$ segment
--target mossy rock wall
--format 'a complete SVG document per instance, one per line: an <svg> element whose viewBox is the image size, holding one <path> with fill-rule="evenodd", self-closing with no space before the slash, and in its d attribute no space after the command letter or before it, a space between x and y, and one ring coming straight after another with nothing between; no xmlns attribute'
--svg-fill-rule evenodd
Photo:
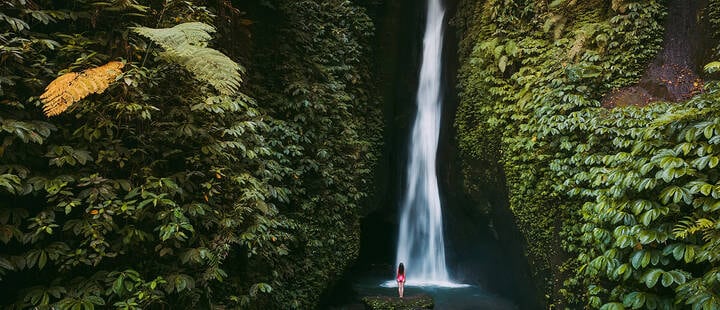
<svg viewBox="0 0 720 310"><path fill-rule="evenodd" d="M375 89L371 48L375 25L361 5L345 0L153 1L9 1L0 1L0 132L0 290L0 309L88 309L99 308L162 309L312 309L318 306L322 293L336 282L358 255L361 207L372 190L371 179L381 144L381 107ZM84 72L52 87L70 95L62 104L70 109L51 119L43 114L43 102L38 98L51 81L68 72ZM111 61L123 61L122 75L103 81L111 74L98 67ZM136 34L138 27L166 28L148 36ZM170 27L192 22L192 32ZM241 89L216 87L236 83L242 77ZM242 74L230 68L243 67Z"/></svg>
<svg viewBox="0 0 720 310"><path fill-rule="evenodd" d="M363 7L350 1L340 0L324 1L272 1L247 7L250 15L258 20L254 29L250 60L252 94L267 105L273 117L283 122L288 132L277 140L291 152L296 152L290 159L294 177L289 181L293 194L284 206L287 215L303 225L297 232L298 242L288 258L274 262L255 262L254 270L260 278L272 274L280 294L270 294L271 299L259 307L308 309L316 306L323 292L331 288L358 256L360 244L360 216L364 211L361 206L372 192L372 172L380 151L382 123L381 103L376 94L372 75L374 60L370 57L375 25Z"/></svg>
<svg viewBox="0 0 720 310"><path fill-rule="evenodd" d="M717 172L714 145L715 130L707 128L717 121L717 83L708 82L703 93L680 103L653 103L645 107L630 106L609 110L600 106L603 97L611 91L636 84L663 45L664 24L668 9L664 1L469 1L462 1L454 21L460 30L459 106L456 125L466 168L466 179L477 182L468 186L496 186L504 172L511 210L526 241L526 255L533 268L536 285L544 292L548 308L677 308L687 304L697 307L717 307L716 246L717 237L706 230L716 226L717 210L711 206L716 200L707 184L715 184ZM712 34L717 32L717 1L711 1L709 7L697 14L698 22L709 22ZM499 162L499 171L477 169L477 162Z"/></svg>

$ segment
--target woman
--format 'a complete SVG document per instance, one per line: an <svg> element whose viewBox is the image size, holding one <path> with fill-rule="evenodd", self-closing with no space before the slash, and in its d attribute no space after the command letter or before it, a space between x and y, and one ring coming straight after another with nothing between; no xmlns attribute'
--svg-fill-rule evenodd
<svg viewBox="0 0 720 310"><path fill-rule="evenodd" d="M405 271L404 264L400 263L398 268L396 280L397 280L398 284L399 298L403 298L404 287L405 279Z"/></svg>

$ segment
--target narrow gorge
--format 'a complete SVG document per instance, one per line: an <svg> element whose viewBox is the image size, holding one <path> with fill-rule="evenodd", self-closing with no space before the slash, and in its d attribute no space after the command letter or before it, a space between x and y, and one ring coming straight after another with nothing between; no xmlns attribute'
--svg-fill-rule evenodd
<svg viewBox="0 0 720 310"><path fill-rule="evenodd" d="M0 309L531 309L720 309L720 20L720 0L643 0L217 0L143 0L97 1L5 0L0 5ZM396 274L401 261L407 267L404 297L400 299Z"/></svg>

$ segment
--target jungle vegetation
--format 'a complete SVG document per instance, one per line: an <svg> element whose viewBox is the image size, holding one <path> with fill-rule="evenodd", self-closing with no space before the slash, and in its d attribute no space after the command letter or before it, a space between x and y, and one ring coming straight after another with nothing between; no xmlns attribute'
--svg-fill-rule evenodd
<svg viewBox="0 0 720 310"><path fill-rule="evenodd" d="M73 1L11 0L0 3L0 271L0 309L206 309L231 308L256 309L308 309L316 306L323 291L331 286L358 254L360 202L369 194L371 174L380 144L379 105L370 83L370 41L374 26L361 6L344 0L232 1L129 0L119 1L83 0Z"/></svg>
<svg viewBox="0 0 720 310"><path fill-rule="evenodd" d="M672 1L492 1L462 1L454 22L460 32L460 101L456 122L470 191L479 185L505 182L511 209L526 240L525 250L548 309L720 309L720 221L719 163L720 85L716 80L718 49L716 42L709 47L704 86L699 80L690 99L656 101L642 104L622 99L609 106L604 101L608 93L637 84L648 65L662 51L665 19ZM706 24L708 43L717 41L720 2L711 0L690 22ZM472 166L477 162L487 163L485 170Z"/></svg>
<svg viewBox="0 0 720 310"><path fill-rule="evenodd" d="M359 251L359 219L373 190L372 177L380 151L383 125L373 55L374 22L366 7L377 0L193 0L11 0L0 2L0 307L4 309L185 309L312 309L354 261ZM460 0L452 22L459 34L458 110L455 123L464 164L466 190L472 192L486 186L504 186L517 226L525 238L525 252L548 309L720 309L720 91L720 0L711 0L694 18L705 25L708 52L696 69L702 77L689 97L648 102L616 100L607 105L608 94L636 85L662 48L670 0L556 0L550 1Z"/></svg>

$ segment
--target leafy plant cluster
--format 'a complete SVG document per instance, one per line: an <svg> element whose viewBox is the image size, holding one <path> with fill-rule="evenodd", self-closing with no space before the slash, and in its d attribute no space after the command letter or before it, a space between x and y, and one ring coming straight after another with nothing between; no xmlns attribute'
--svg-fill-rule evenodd
<svg viewBox="0 0 720 310"><path fill-rule="evenodd" d="M557 189L585 201L579 209L580 218L572 228L580 237L568 246L576 256L573 261L580 267L571 282L582 283L584 299L591 308L612 309L674 309L678 308L711 309L720 307L718 268L720 238L717 219L720 208L720 196L717 192L719 159L715 145L720 139L715 130L720 119L717 112L720 101L720 85L714 82L707 85L704 93L683 104L658 103L645 108L631 107L609 111L588 110L584 116L588 124L580 129L587 133L587 140L574 146L573 155L568 158L554 161L552 165L555 171L567 174L566 180Z"/></svg>
<svg viewBox="0 0 720 310"><path fill-rule="evenodd" d="M260 37L253 51L250 63L251 79L257 81L250 90L253 96L266 104L273 118L286 121L276 124L284 130L275 134L277 143L283 146L288 165L292 168L287 182L292 203L284 206L283 212L299 223L303 223L299 236L303 251L295 254L299 259L282 261L278 271L285 284L282 289L292 293L279 297L282 304L293 303L297 300L315 300L323 288L335 283L342 272L359 254L359 203L372 188L369 180L378 151L382 119L369 72L371 65L369 49L374 27L365 10L346 0L289 0L285 1L271 1L272 8L264 12L265 24L258 23L257 33ZM301 304L301 308L307 308L307 304Z"/></svg>
<svg viewBox="0 0 720 310"><path fill-rule="evenodd" d="M459 74L461 100L456 121L461 149L465 157L467 178L490 185L501 180L496 173L479 177L471 164L476 161L497 162L505 177L511 208L516 217L517 225L526 238L526 252L541 290L545 293L549 307L600 307L591 291L616 287L617 283L602 281L591 285L579 258L591 249L581 228L587 219L581 211L587 197L570 195L572 188L566 181L585 170L569 160L600 152L611 154L620 152L613 143L613 139L594 132L606 134L625 123L653 117L653 113L627 115L602 123L610 112L600 107L600 99L609 91L635 83L648 62L659 51L663 33L662 22L666 10L662 1L558 1L545 3L532 1L462 1L454 22L461 31L460 56L462 65ZM601 173L593 169L592 176Z"/></svg>
<svg viewBox="0 0 720 310"><path fill-rule="evenodd" d="M0 3L0 126L1 130L0 163L0 308L74 309L113 308L312 308L321 294L357 254L360 201L368 191L367 178L375 159L379 130L375 118L377 111L369 83L366 43L373 26L362 10L347 1L276 2L269 6L290 23L277 26L271 37L254 38L255 49L272 53L273 45L281 41L287 54L272 54L296 63L290 72L283 71L283 61L259 55L243 62L268 80L255 79L241 87L236 55L221 53L223 46L211 49L216 13L232 6L229 2L181 1L35 1L13 0ZM94 86L67 97L72 105L60 115L48 118L43 114L40 96L47 85L60 75L73 72L87 73L111 61L121 61L123 69L96 95ZM77 86L70 84L56 88L60 94ZM326 32L301 27L320 27L333 24ZM310 76L307 71L322 68L321 74ZM307 41L293 34L301 31ZM258 102L239 91L258 97Z"/></svg>

